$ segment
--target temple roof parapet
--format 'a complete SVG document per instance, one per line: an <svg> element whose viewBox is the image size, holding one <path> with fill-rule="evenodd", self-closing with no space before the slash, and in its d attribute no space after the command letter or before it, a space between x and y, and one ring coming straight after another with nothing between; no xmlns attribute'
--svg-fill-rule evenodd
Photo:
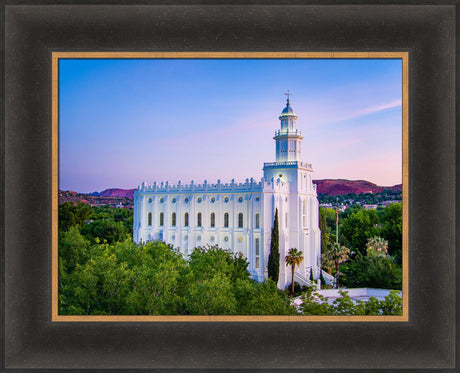
<svg viewBox="0 0 460 373"><path fill-rule="evenodd" d="M219 179L216 183L209 184L206 180L201 184L195 184L193 180L188 184L183 184L179 181L176 185L165 182L158 183L156 182L148 186L145 182L138 186L138 188L135 192L135 194L144 193L211 193L233 193L256 192L262 192L267 190L267 189L280 190L288 187L288 184L283 182L279 179L266 180L262 177L258 183L252 178L243 183L237 183L233 180L229 183L221 183Z"/></svg>
<svg viewBox="0 0 460 373"><path fill-rule="evenodd" d="M252 178L247 180L243 183L236 183L233 178L230 183L223 183L219 180L215 183L208 183L206 179L202 184L196 184L193 180L188 184L182 184L180 181L175 185L164 182L159 183L155 182L150 185L143 183L137 188L139 192L179 193L188 192L257 192L261 192L263 188L263 178L258 182Z"/></svg>

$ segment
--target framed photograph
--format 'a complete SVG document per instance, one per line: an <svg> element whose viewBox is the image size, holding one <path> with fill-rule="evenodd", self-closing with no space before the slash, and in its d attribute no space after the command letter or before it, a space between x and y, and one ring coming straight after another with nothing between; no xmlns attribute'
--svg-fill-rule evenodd
<svg viewBox="0 0 460 373"><path fill-rule="evenodd" d="M53 238L53 295L54 321L128 321L342 321L344 316L349 321L408 321L407 173L408 121L408 53L138 53L73 53L57 52L53 54L53 135L54 139L53 165L60 168L53 181L53 198L59 197L59 214L53 215L53 225L59 227ZM353 275L353 266L339 279L350 287L347 294L363 308L344 309L346 298L337 298L331 309L318 312L308 308L302 290L324 287L313 291L317 296L340 295L332 286L338 287L338 270L335 277L320 268L328 254L345 256L340 261L333 259L329 268L351 257L356 265L375 268L378 278L364 282ZM366 188L360 197L345 193L323 195L325 183L347 183L346 179L381 181L370 201ZM280 110L279 123L269 130L271 108L275 104L266 93L287 84L302 92L297 99L289 90ZM334 233L326 224L320 229L320 215L330 213L332 226L338 225L339 209L348 217ZM360 258L375 240L375 250L384 250L370 262ZM106 193L89 192L98 186L127 201L107 200ZM275 282L269 266L276 250L279 254ZM244 270L235 274L222 260L221 255ZM380 301L381 311L369 309L368 296ZM270 139L275 128L275 154L261 139ZM318 167L303 161L302 146ZM308 115L303 126L297 123L299 111ZM175 252L173 259L163 259L162 250ZM372 189L377 184L349 181ZM338 200L334 212L329 202L332 196ZM254 99L242 99L241 92L249 92ZM127 189L110 189L110 181ZM358 219L370 222L353 229ZM153 176L162 181L144 182ZM377 277L369 271L361 277ZM386 287L398 290L392 296ZM340 233L340 247L334 247ZM257 157L276 162L261 162ZM313 98L324 91L322 99ZM330 180L334 174L340 181Z"/></svg>
<svg viewBox="0 0 460 373"><path fill-rule="evenodd" d="M455 129L455 5L243 5L9 5L5 9L5 262L4 369L146 369L358 369L450 368L455 366L454 207ZM377 71L365 64L396 63L400 76L399 96L379 106L369 95L385 85L385 78L362 80L359 101L369 102L361 116L397 107L400 113L400 133L385 131L385 117L375 123L379 144L365 147L368 169L378 168L381 176L393 163L390 142L399 136L399 159L402 188L402 313L398 316L319 316L264 314L250 315L200 311L176 315L142 312L114 314L96 308L94 313L60 299L58 238L59 190L72 190L72 182L91 199L90 193L110 188L109 184L96 184L98 166L107 183L113 176L114 187L134 188L133 239L138 243L162 239L185 255L200 242L206 244L232 242L245 259L252 279L266 278L273 216L279 209L283 258L294 245L306 251L299 265L283 266L281 288L289 287L291 276L296 282L321 281L321 257L309 254L320 244L313 229L320 217L287 210L289 194L274 191L289 184L292 171L305 178L305 191L313 187L308 160L319 158L320 141L327 145L327 132L321 140L307 139L309 122L302 124L303 135L298 130L296 106L308 115L307 97L315 104L315 115L326 123L333 111L318 105L320 93L354 76L343 74L339 63L348 63L357 76ZM305 246L283 230L292 214L300 224ZM115 168L110 170L111 157L140 179L124 185ZM342 131L337 145L365 135L370 117L348 139ZM161 153L171 159L157 177L149 174L149 165L161 163ZM226 218L221 206L226 203L246 205ZM215 128L192 115L204 111L216 120ZM239 128L226 128L224 122L240 111ZM164 119L169 116L195 123L195 130ZM340 102L349 114L355 109L344 93ZM229 157L231 138L245 145ZM188 174L177 175L182 150ZM198 164L201 159L211 158L209 176ZM344 155L334 167L344 169L351 161ZM194 85L199 88L199 97L188 100ZM327 61L330 65L315 68L311 62ZM157 134L149 126L149 115L154 117ZM258 161L260 169L244 177ZM298 74L298 78L281 79L283 74ZM382 157L380 163L370 154L371 150ZM73 175L67 171L78 164L79 170ZM285 80L296 86L277 87ZM250 149L261 149L259 160ZM156 97L161 106L147 104ZM142 149L151 148L153 160ZM133 90L116 95L118 88ZM278 89L279 97L266 96ZM141 90L151 85L153 94ZM118 79L125 79L125 85L116 85ZM216 83L226 95L216 92ZM265 207L257 209L256 198ZM379 154L379 146L389 150Z"/></svg>

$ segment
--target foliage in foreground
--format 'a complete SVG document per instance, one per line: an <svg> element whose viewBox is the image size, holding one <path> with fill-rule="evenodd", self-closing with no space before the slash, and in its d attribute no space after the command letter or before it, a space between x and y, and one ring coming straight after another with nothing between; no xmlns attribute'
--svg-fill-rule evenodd
<svg viewBox="0 0 460 373"><path fill-rule="evenodd" d="M290 315L298 313L290 304L289 298L270 280L260 284L250 278L247 269L248 263L241 255L234 255L215 246L195 249L187 262L178 251L161 242L149 242L139 245L128 240L113 243L93 244L79 233L76 227L60 234L59 281L59 300L60 314L67 315L235 315Z"/></svg>
<svg viewBox="0 0 460 373"><path fill-rule="evenodd" d="M303 295L303 303L300 307L300 309L304 315L402 315L402 300L396 290L391 290L389 294L383 300L379 300L371 296L367 302L359 301L352 301L347 291L339 290L341 297L336 299L332 304L328 303L325 297L311 290Z"/></svg>

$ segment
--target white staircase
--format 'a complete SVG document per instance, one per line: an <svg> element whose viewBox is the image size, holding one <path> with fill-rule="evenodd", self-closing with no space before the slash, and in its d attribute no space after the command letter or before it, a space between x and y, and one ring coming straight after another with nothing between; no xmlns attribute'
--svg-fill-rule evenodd
<svg viewBox="0 0 460 373"><path fill-rule="evenodd" d="M322 270L322 274L326 284L329 285L335 286L335 283L336 281L334 276L330 275L326 271Z"/></svg>
<svg viewBox="0 0 460 373"><path fill-rule="evenodd" d="M307 278L299 273L297 270L294 275L294 281L298 283L302 286L307 285L307 286L311 286L311 282L309 278ZM322 274L325 281L326 285L330 285L335 286L335 277L331 275L329 275L326 271L322 270ZM308 269L307 272L310 273L310 269Z"/></svg>
<svg viewBox="0 0 460 373"><path fill-rule="evenodd" d="M311 286L311 281L303 276L296 272L295 271L294 277L294 281L298 283L302 286L307 285L307 286Z"/></svg>

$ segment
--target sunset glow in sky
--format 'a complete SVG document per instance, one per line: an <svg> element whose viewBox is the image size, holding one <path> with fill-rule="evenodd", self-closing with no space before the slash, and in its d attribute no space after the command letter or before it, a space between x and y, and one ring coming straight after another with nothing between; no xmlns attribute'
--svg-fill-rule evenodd
<svg viewBox="0 0 460 373"><path fill-rule="evenodd" d="M242 182L247 178L261 179L263 163L275 161L274 131L280 128L279 116L286 103L285 91L291 91L291 105L298 117L297 126L303 133L302 160L313 165L314 179L337 178L368 181L387 186L402 183L402 65L399 59L236 59L61 59L59 66L59 189L85 193L112 188L135 188L144 181L148 183L167 181L171 184L207 181L214 184L217 180Z"/></svg>

